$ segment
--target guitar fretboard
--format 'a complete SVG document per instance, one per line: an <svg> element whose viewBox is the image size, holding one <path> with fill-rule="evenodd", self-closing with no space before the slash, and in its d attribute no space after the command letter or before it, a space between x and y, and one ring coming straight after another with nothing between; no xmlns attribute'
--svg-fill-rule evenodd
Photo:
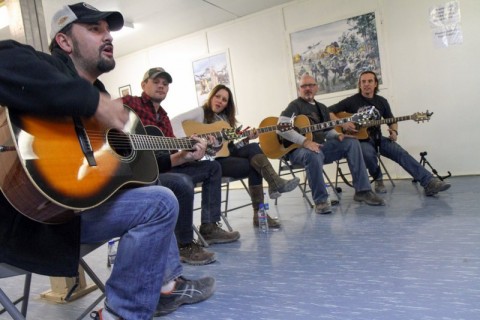
<svg viewBox="0 0 480 320"><path fill-rule="evenodd" d="M129 137L134 150L192 150L197 141L187 138L177 138L156 136L148 135L143 135L131 134L127 136Z"/></svg>
<svg viewBox="0 0 480 320"><path fill-rule="evenodd" d="M336 120L333 120L317 124L302 128L300 128L299 132L304 135L305 134L311 132L322 130L337 126L352 121L352 117L348 117L350 118L344 118Z"/></svg>
<svg viewBox="0 0 480 320"><path fill-rule="evenodd" d="M375 126L383 124L389 124L396 123L396 122L409 120L413 117L410 115L406 116L404 116L392 118L382 119L376 120L372 120L368 121L365 125L362 126L366 127Z"/></svg>
<svg viewBox="0 0 480 320"><path fill-rule="evenodd" d="M239 134L239 138L244 138L250 135L255 129L258 134L268 133L266 132L269 132L278 130L282 130L281 129L279 125L271 125L273 126L259 127L261 128L252 129L244 131L240 136Z"/></svg>

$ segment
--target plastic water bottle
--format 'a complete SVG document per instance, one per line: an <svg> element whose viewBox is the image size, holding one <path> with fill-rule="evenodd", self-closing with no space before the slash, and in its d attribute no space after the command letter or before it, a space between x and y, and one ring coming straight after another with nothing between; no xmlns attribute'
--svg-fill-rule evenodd
<svg viewBox="0 0 480 320"><path fill-rule="evenodd" d="M108 253L107 266L110 267L114 264L117 252L118 240L112 240L108 241Z"/></svg>
<svg viewBox="0 0 480 320"><path fill-rule="evenodd" d="M267 215L268 215L269 211L269 204L267 198L267 196L264 192L264 209Z"/></svg>
<svg viewBox="0 0 480 320"><path fill-rule="evenodd" d="M267 214L265 210L265 207L263 203L262 202L259 206L258 214L259 230L264 233L268 233L268 225Z"/></svg>

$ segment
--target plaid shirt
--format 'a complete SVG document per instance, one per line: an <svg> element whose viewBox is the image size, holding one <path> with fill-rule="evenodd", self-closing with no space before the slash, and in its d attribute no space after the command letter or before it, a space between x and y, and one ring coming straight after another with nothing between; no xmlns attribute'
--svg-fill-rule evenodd
<svg viewBox="0 0 480 320"><path fill-rule="evenodd" d="M134 96L128 95L122 98L124 104L128 106L134 110L139 117L141 121L144 126L151 125L158 127L166 137L175 137L173 131L171 123L167 113L160 105L158 112L156 112L150 97L143 92L142 93L141 97Z"/></svg>

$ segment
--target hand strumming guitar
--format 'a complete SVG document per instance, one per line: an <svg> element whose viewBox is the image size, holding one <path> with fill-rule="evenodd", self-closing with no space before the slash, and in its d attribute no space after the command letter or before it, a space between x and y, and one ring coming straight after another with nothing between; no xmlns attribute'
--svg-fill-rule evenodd
<svg viewBox="0 0 480 320"><path fill-rule="evenodd" d="M94 115L95 119L106 129L110 129L111 128L116 129L123 130L125 124L128 120L128 111L124 108L123 103L121 99L111 100L109 96L103 93L100 93L97 109Z"/></svg>

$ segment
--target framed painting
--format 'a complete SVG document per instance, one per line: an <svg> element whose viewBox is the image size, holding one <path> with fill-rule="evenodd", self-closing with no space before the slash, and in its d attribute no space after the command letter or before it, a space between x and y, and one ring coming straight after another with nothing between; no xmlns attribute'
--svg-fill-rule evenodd
<svg viewBox="0 0 480 320"><path fill-rule="evenodd" d="M126 86L119 87L119 93L120 97L125 97L123 96L131 95L131 86L129 85L124 85Z"/></svg>
<svg viewBox="0 0 480 320"><path fill-rule="evenodd" d="M232 92L234 101L235 101L235 97L228 51L218 53L201 58L192 62L193 72L198 105L201 106L206 101L211 90L218 84L222 84L230 88Z"/></svg>
<svg viewBox="0 0 480 320"><path fill-rule="evenodd" d="M376 73L381 84L381 67L377 33L375 12L365 14L295 32L290 34L290 39L293 67L296 83L304 73L308 73L314 77L318 84L318 95L356 89L359 74L364 71L370 70Z"/></svg>

